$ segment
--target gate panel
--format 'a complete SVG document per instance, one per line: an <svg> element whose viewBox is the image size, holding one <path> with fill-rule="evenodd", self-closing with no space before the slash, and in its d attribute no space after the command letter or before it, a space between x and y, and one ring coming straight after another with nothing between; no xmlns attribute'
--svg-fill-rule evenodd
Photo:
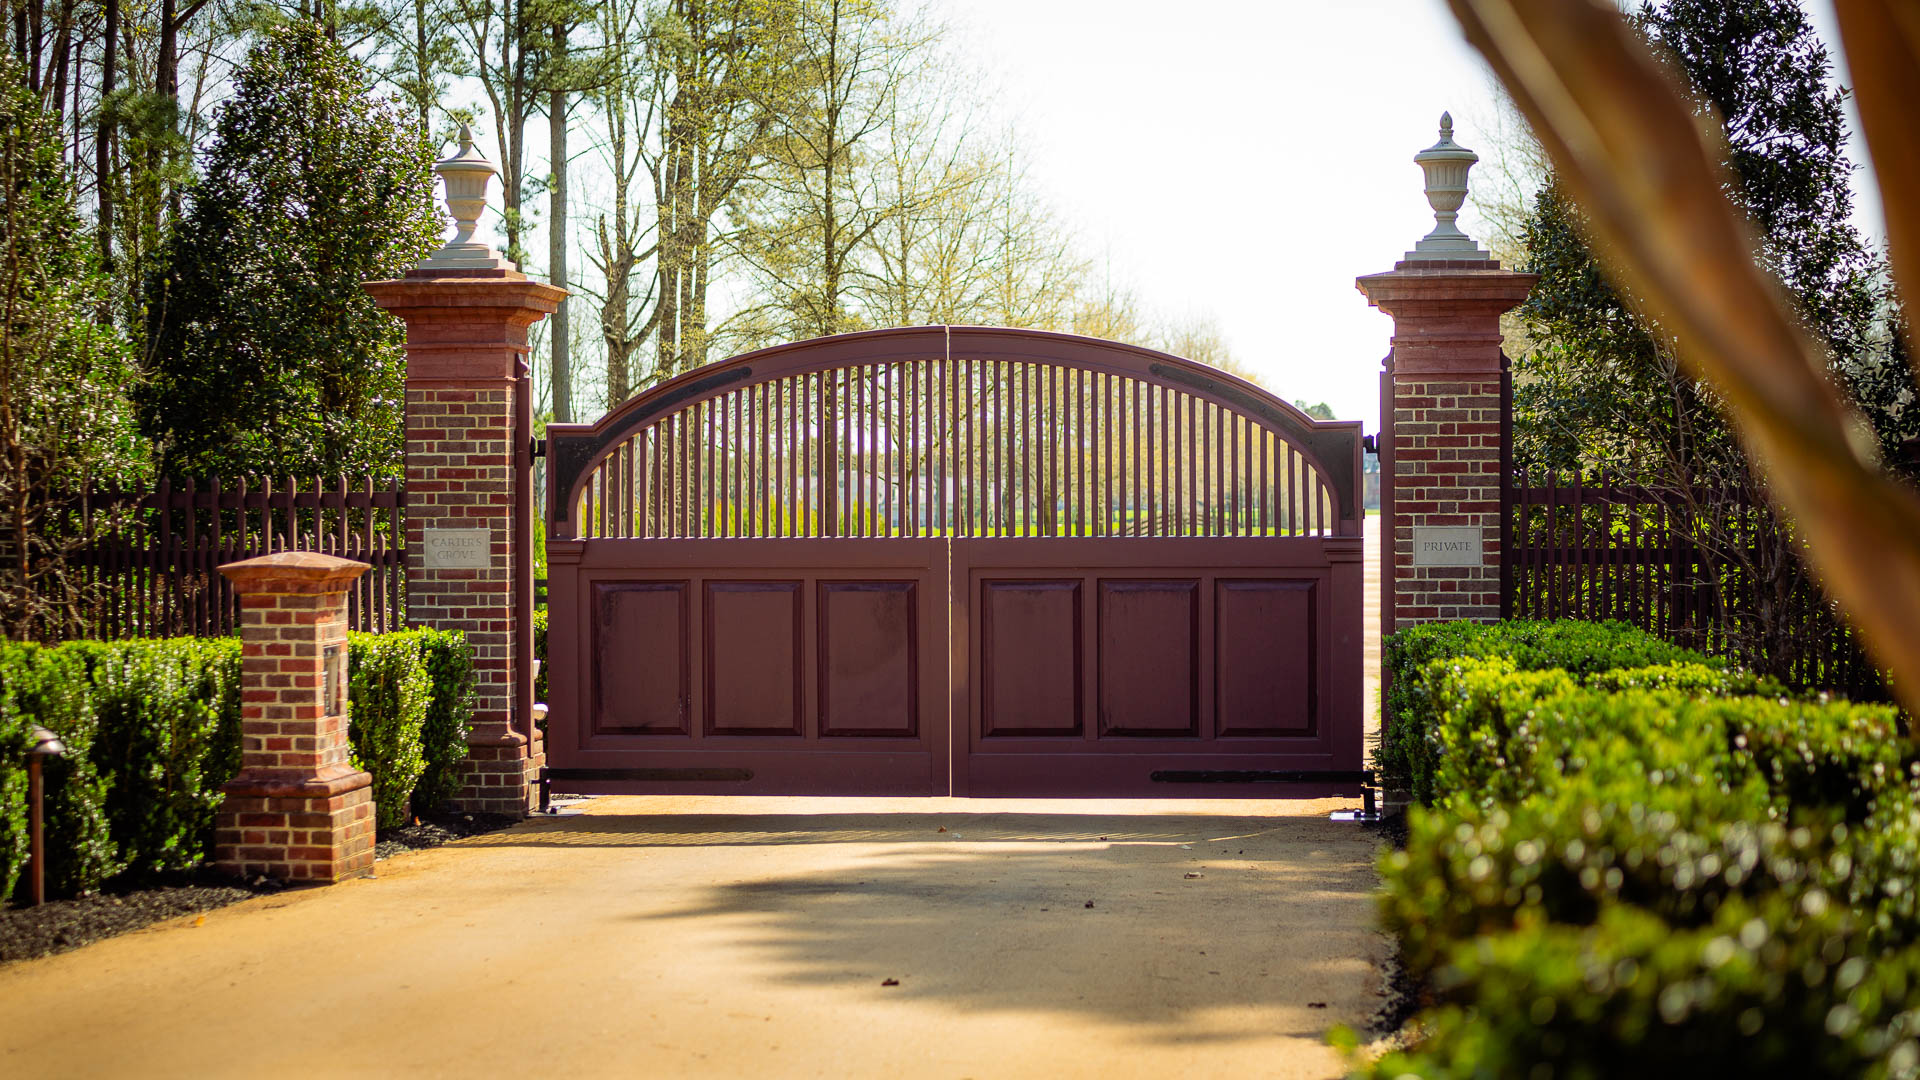
<svg viewBox="0 0 1920 1080"><path fill-rule="evenodd" d="M940 718L946 709L946 556L944 540L863 541L550 540L550 651L556 656L589 641L588 662L554 668L548 746L549 772L567 789L587 792L930 795L948 791L947 738Z"/></svg>
<svg viewBox="0 0 1920 1080"><path fill-rule="evenodd" d="M1102 736L1193 737L1199 735L1199 581L1195 579L1164 581L1101 578L1098 582L1098 715Z"/></svg>
<svg viewBox="0 0 1920 1080"><path fill-rule="evenodd" d="M1309 736L1315 733L1320 675L1317 653L1320 607L1315 601L1323 583L1320 579L1270 578L1215 581L1216 726L1222 736Z"/></svg>
<svg viewBox="0 0 1920 1080"><path fill-rule="evenodd" d="M549 426L550 762L559 782L589 790L831 793L1263 795L1357 791L1361 753L1359 424L1315 420L1268 392L1206 365L1116 343L1031 331L937 326L867 332L781 346L708 365L645 392L594 424ZM1316 772L1315 783L1278 789L1279 773Z"/></svg>
<svg viewBox="0 0 1920 1080"><path fill-rule="evenodd" d="M953 745L956 796L1247 796L1349 794L1357 791L1362 759L1360 680L1360 540L1348 537L1276 540L1175 538L1086 543L1058 540L956 539L951 546L955 699ZM1305 771L1357 774L1350 778L1292 782L1273 775ZM1083 722L1085 702L1094 702L1098 722ZM1062 562L1074 563L1073 577L1062 576Z"/></svg>

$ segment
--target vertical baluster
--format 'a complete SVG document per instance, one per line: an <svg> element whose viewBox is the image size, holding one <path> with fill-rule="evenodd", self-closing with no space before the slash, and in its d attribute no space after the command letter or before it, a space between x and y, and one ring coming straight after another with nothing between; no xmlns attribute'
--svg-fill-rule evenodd
<svg viewBox="0 0 1920 1080"><path fill-rule="evenodd" d="M850 369L844 367L833 370L832 376L835 387L834 398L834 438L832 442L836 515L835 527L836 535L851 535L848 527L851 520L849 503L854 494L850 488L847 457L850 451L846 437L846 424L851 405L847 374Z"/></svg>
<svg viewBox="0 0 1920 1080"><path fill-rule="evenodd" d="M610 455L609 481L612 510L610 517L611 535L622 538L631 537L633 467L634 463L634 440L629 438L622 441Z"/></svg>
<svg viewBox="0 0 1920 1080"><path fill-rule="evenodd" d="M955 464L959 467L963 501L960 534L970 536L981 535L975 518L976 494L980 489L979 476L982 460L979 438L985 406L984 396L977 385L978 368L971 358L962 358L960 370L964 399L956 403L956 419L962 422L965 433Z"/></svg>
<svg viewBox="0 0 1920 1080"><path fill-rule="evenodd" d="M1048 497L1049 535L1073 536L1072 467L1069 441L1071 429L1071 369L1063 365L1049 365L1048 455L1050 474Z"/></svg>
<svg viewBox="0 0 1920 1080"><path fill-rule="evenodd" d="M680 483L684 469L680 430L684 413L675 411L660 419L660 442L664 442L664 454L660 455L660 534L674 539L684 535L679 522L685 514L685 500Z"/></svg>
<svg viewBox="0 0 1920 1080"><path fill-rule="evenodd" d="M674 513L673 535L684 539L694 535L690 528L692 496L690 485L692 480L691 439L691 413L681 409L673 414L674 459L671 478Z"/></svg>
<svg viewBox="0 0 1920 1080"><path fill-rule="evenodd" d="M263 476L261 481L260 500L260 511L256 546L262 555L274 553L274 546L272 541L273 533L271 518L271 504L273 496L273 484L271 476Z"/></svg>
<svg viewBox="0 0 1920 1080"><path fill-rule="evenodd" d="M841 380L847 389L841 410L841 437L834 446L841 457L841 492L846 495L841 500L841 532L847 536L858 536L860 525L860 489L854 478L854 456L859 449L851 443L854 439L852 417L860 405L854 398L859 386L854 386L851 367L842 367Z"/></svg>
<svg viewBox="0 0 1920 1080"><path fill-rule="evenodd" d="M864 404L861 420L864 501L866 505L864 515L865 535L872 537L880 534L883 511L880 480L883 456L880 451L883 412L877 366L868 365L861 368L862 393Z"/></svg>
<svg viewBox="0 0 1920 1080"><path fill-rule="evenodd" d="M1116 380L1110 372L1099 372L1096 377L1097 396L1094 441L1095 450L1094 491L1096 503L1093 535L1100 537L1110 536L1113 531L1113 516L1116 503L1114 454L1115 444L1114 417Z"/></svg>
<svg viewBox="0 0 1920 1080"><path fill-rule="evenodd" d="M1027 484L1031 443L1027 431L1031 409L1026 390L1028 365L1016 362L1008 366L1009 418L1006 464L1007 500L1007 535L1025 535L1032 522L1025 505L1030 497Z"/></svg>
<svg viewBox="0 0 1920 1080"><path fill-rule="evenodd" d="M1000 381L1001 365L995 361L982 361L979 365L986 410L983 416L981 439L983 456L980 488L982 533L986 535L995 535L999 522L999 474L1000 444L1004 435Z"/></svg>
<svg viewBox="0 0 1920 1080"><path fill-rule="evenodd" d="M400 547L402 525L397 507L385 541L380 556L378 581L383 582L390 578L398 579L402 568L395 563ZM361 486L365 501L361 511L361 553L371 562L374 555L375 525L374 489L371 475L362 478ZM387 606L379 601L385 593L384 589L376 590L374 581L368 581L362 600L369 630L380 632L387 630Z"/></svg>
<svg viewBox="0 0 1920 1080"><path fill-rule="evenodd" d="M1023 503L1025 513L1024 534L1029 536L1044 535L1043 481L1045 452L1044 441L1044 367L1025 363L1022 367L1024 404L1023 421L1027 441L1021 452L1022 480L1025 491Z"/></svg>
<svg viewBox="0 0 1920 1080"><path fill-rule="evenodd" d="M1093 428L1087 421L1087 380L1090 374L1075 368L1069 384L1073 390L1073 487L1075 491L1073 498L1073 535L1087 537L1087 454L1092 451L1087 444L1087 432Z"/></svg>
<svg viewBox="0 0 1920 1080"><path fill-rule="evenodd" d="M894 483L895 496L901 506L896 533L903 537L919 535L919 515L918 496L913 477L913 455L918 445L917 431L919 378L923 365L922 361L909 359L895 364L893 379L898 429L894 444L896 468Z"/></svg>
<svg viewBox="0 0 1920 1080"><path fill-rule="evenodd" d="M783 508L775 536L791 537L796 535L804 502L801 486L797 479L795 466L801 421L796 414L792 378L777 380L773 385L771 447L774 463L772 485Z"/></svg>
<svg viewBox="0 0 1920 1080"><path fill-rule="evenodd" d="M1157 388L1149 384L1141 384L1131 396L1134 404L1133 428L1130 441L1132 445L1134 489L1132 503L1138 531L1145 535L1159 536L1163 534L1159 508L1163 483L1158 470L1159 453L1158 448L1164 433L1158 422Z"/></svg>
<svg viewBox="0 0 1920 1080"><path fill-rule="evenodd" d="M739 453L745 461L744 483L747 489L742 498L760 505L756 529L748 535L759 537L779 537L786 507L779 484L777 471L779 432L777 426L777 381L757 383L743 400L747 416L747 432Z"/></svg>
<svg viewBox="0 0 1920 1080"><path fill-rule="evenodd" d="M1561 568L1567 561L1561 550L1561 539L1559 535L1559 469L1548 469L1548 533L1548 560L1546 564L1546 598L1548 602L1548 619L1558 619L1566 613L1561 608Z"/></svg>
<svg viewBox="0 0 1920 1080"><path fill-rule="evenodd" d="M1266 535L1267 529L1266 501L1266 464L1267 458L1266 429L1257 421L1249 417L1246 422L1247 437L1248 501L1248 531L1253 535Z"/></svg>
<svg viewBox="0 0 1920 1080"><path fill-rule="evenodd" d="M186 520L186 553L179 574L187 596L188 633L197 636L209 634L207 596L211 567L205 560L201 545L198 524L198 479L190 475L187 479L185 498Z"/></svg>
<svg viewBox="0 0 1920 1080"><path fill-rule="evenodd" d="M1166 410L1164 439L1166 456L1166 527L1170 536L1183 535L1185 520L1183 494L1187 469L1182 448L1184 425L1182 414L1182 396L1170 388L1163 388L1166 392L1164 404Z"/></svg>
<svg viewBox="0 0 1920 1080"><path fill-rule="evenodd" d="M1202 535L1212 535L1216 530L1214 517L1216 513L1214 483L1216 449L1214 439L1217 432L1212 403L1195 398L1195 406L1199 415L1199 439L1195 463L1198 468L1198 490L1197 497L1198 527L1196 531Z"/></svg>
<svg viewBox="0 0 1920 1080"><path fill-rule="evenodd" d="M669 421L661 420L649 427L652 446L652 466L649 476L649 483L647 516L649 520L650 536L663 537L671 535L671 493L668 469L672 458L672 446Z"/></svg>

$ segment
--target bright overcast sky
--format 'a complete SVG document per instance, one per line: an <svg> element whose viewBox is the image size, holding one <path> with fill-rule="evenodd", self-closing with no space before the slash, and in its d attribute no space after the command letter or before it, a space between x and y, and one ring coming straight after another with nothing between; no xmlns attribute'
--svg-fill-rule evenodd
<svg viewBox="0 0 1920 1080"><path fill-rule="evenodd" d="M963 52L997 78L1000 102L1025 135L1032 177L1094 254L1108 253L1115 281L1131 286L1150 312L1214 317L1235 354L1284 397L1329 402L1338 416L1377 425L1377 378L1392 326L1353 287L1358 275L1387 271L1433 224L1413 155L1434 142L1441 110L1452 110L1460 144L1485 151L1479 124L1494 117L1492 82L1440 0L1099 0L924 0L926 9L957 30ZM1813 13L1823 33L1831 27L1830 3L1819 0ZM1461 224L1478 239L1482 234L1468 211Z"/></svg>

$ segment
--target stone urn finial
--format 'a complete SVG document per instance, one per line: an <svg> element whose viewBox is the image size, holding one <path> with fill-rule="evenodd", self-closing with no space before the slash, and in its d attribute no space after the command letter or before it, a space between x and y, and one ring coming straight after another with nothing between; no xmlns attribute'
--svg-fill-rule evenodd
<svg viewBox="0 0 1920 1080"><path fill-rule="evenodd" d="M459 131L460 147L455 156L436 162L435 173L444 183L446 204L455 224L455 235L420 265L418 271L457 269L514 270L514 265L475 236L486 205L487 189L497 170L475 146L470 126L463 123Z"/></svg>
<svg viewBox="0 0 1920 1080"><path fill-rule="evenodd" d="M1458 212L1467 195L1469 170L1479 160L1476 153L1453 142L1453 123L1450 113L1442 112L1438 142L1415 156L1414 161L1422 167L1425 175L1425 194L1435 214L1436 226L1404 257L1409 261L1468 260L1487 260L1492 257L1457 226Z"/></svg>

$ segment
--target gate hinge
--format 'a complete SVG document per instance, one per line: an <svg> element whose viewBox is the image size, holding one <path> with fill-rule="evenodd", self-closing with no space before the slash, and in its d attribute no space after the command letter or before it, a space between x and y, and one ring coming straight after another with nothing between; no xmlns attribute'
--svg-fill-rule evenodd
<svg viewBox="0 0 1920 1080"><path fill-rule="evenodd" d="M1379 454L1377 439L1377 435L1364 435L1362 441L1362 448L1365 453L1374 454Z"/></svg>
<svg viewBox="0 0 1920 1080"><path fill-rule="evenodd" d="M529 447L531 458L544 458L546 454L547 444L547 440L543 438L532 438Z"/></svg>

